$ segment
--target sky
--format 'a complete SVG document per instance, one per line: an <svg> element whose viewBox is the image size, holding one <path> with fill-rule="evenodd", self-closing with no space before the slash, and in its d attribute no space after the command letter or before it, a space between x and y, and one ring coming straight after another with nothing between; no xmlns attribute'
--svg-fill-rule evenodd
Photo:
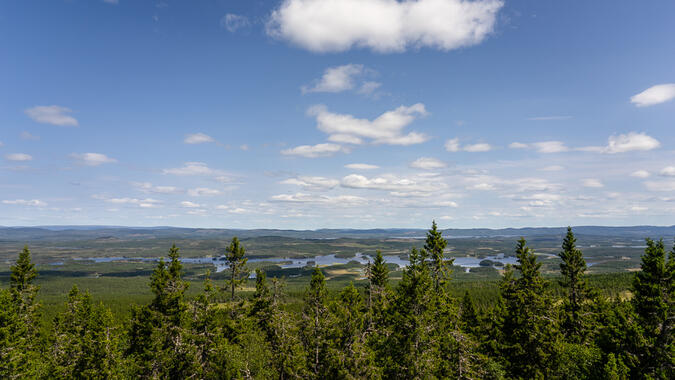
<svg viewBox="0 0 675 380"><path fill-rule="evenodd" d="M341 228L428 227L434 218L442 228L592 225L675 225L675 2L668 1L364 0L195 0L29 0L0 2L0 226L97 225L310 229Z"/></svg>

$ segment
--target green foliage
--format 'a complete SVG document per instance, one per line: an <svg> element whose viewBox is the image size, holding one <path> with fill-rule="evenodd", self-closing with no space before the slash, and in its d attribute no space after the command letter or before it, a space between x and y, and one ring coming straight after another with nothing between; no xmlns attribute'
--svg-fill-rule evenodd
<svg viewBox="0 0 675 380"><path fill-rule="evenodd" d="M67 301L47 324L40 324L35 280L37 273L26 247L13 267L9 289L0 289L0 378L115 378L220 379L224 378L331 379L395 378L512 379L524 378L579 379L673 379L673 310L675 251L666 256L664 243L648 240L640 272L622 275L585 275L585 263L570 229L563 243L560 281L547 282L542 275L542 265L522 238L516 246L517 265L507 267L499 283L456 272L450 284L448 261L442 258L446 242L433 223L423 250L411 249L408 267L390 272L379 251L365 270L365 279L346 284L350 277L335 272L357 268L353 264L325 269L333 279L328 284L321 268L312 268L309 284L302 293L298 290L305 278L269 279L262 268L271 268L271 273L287 273L274 266L257 265L254 293L244 291L236 298L216 292L206 267L183 267L175 244L169 251L169 263L160 260L152 272L146 298L140 299L143 305L133 307L129 319L120 313L121 322L114 319L110 310L73 285ZM243 282L228 282L230 292L245 282L244 248L233 239L235 274L229 278ZM203 288L189 291L189 278L203 277ZM294 286L287 296L284 291L287 280ZM632 278L632 293L624 291ZM228 278L217 272L216 280Z"/></svg>
<svg viewBox="0 0 675 380"><path fill-rule="evenodd" d="M231 290L231 300L235 300L235 289L245 283L249 275L246 265L248 259L244 257L245 253L245 249L241 244L238 238L234 236L228 248L226 248L226 255L225 257L229 267L230 278L227 283Z"/></svg>
<svg viewBox="0 0 675 380"><path fill-rule="evenodd" d="M503 338L500 349L503 350L509 375L515 378L541 378L547 375L550 359L553 354L553 344L556 338L555 334L556 330L550 310L551 301L547 296L545 292L546 283L542 277L540 271L541 263L537 262L536 257L530 248L526 246L526 242L522 237L518 242L516 248L516 255L518 263L514 266L519 275L515 277L512 268L508 265L501 286L502 296L504 300L503 319L501 327L501 334Z"/></svg>
<svg viewBox="0 0 675 380"><path fill-rule="evenodd" d="M593 302L591 293L584 275L587 268L581 250L576 248L576 239L572 231L571 227L568 227L567 232L562 244L562 250L559 255L562 261L560 264L560 270L562 277L560 283L562 287L566 289L567 295L563 302L563 315L561 319L561 331L567 341L574 343L582 343L587 341L589 336L594 316L591 303Z"/></svg>

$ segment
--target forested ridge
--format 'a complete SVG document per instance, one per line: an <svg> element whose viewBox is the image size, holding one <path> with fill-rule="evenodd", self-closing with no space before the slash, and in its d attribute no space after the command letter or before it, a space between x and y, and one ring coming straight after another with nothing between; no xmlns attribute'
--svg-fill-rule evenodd
<svg viewBox="0 0 675 380"><path fill-rule="evenodd" d="M401 281L390 283L387 266L379 252L365 270L366 287L347 286L338 292L329 292L321 268L315 267L299 308L290 307L284 292L284 279L268 278L262 270L255 271L255 291L250 298L241 294L249 276L244 245L235 237L227 249L228 281L216 284L207 277L198 296L189 298L178 247L170 247L168 261L160 260L150 278L151 303L133 307L129 320L117 323L110 310L76 287L70 291L64 312L56 316L51 324L43 324L35 279L38 275L27 246L12 267L9 290L0 288L0 378L85 378L228 379L232 378L291 379L675 379L675 247L668 252L663 241L647 239L640 271L635 272L628 297L605 297L587 283L586 264L570 228L561 244L559 286L562 291L552 292L551 280L541 274L541 264L523 238L515 245L516 265L507 265L500 280L498 301L479 308L470 292L459 298L452 296L452 261L443 254L448 243L433 223L422 248L412 248Z"/></svg>

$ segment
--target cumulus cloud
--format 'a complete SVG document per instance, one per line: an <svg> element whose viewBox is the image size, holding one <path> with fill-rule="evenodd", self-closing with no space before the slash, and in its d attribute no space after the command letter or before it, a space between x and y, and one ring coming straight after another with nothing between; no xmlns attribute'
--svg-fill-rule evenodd
<svg viewBox="0 0 675 380"><path fill-rule="evenodd" d="M360 64L348 64L339 66L327 68L320 79L316 80L312 86L302 86L302 93L325 92L335 93L353 89L355 86L355 78L363 74L364 70L364 66Z"/></svg>
<svg viewBox="0 0 675 380"><path fill-rule="evenodd" d="M518 142L514 142L510 144L509 143L509 148L514 149L523 149L528 148L528 144Z"/></svg>
<svg viewBox="0 0 675 380"><path fill-rule="evenodd" d="M675 180L666 180L664 181L647 181L644 183L648 190L653 191L675 192Z"/></svg>
<svg viewBox="0 0 675 380"><path fill-rule="evenodd" d="M540 169L538 170L542 171L546 171L550 172L557 171L561 171L565 169L563 166L557 165L550 165L552 166L547 166Z"/></svg>
<svg viewBox="0 0 675 380"><path fill-rule="evenodd" d="M370 164L360 163L352 163L354 164L349 164L345 165L345 168L356 170L372 170L380 168L378 167L380 166Z"/></svg>
<svg viewBox="0 0 675 380"><path fill-rule="evenodd" d="M632 177L641 178L646 178L650 176L650 174L648 171L644 170L639 170L635 171L630 174Z"/></svg>
<svg viewBox="0 0 675 380"><path fill-rule="evenodd" d="M229 13L222 17L220 23L221 27L226 28L229 32L233 33L240 29L247 27L251 24L246 16L234 14L229 14Z"/></svg>
<svg viewBox="0 0 675 380"><path fill-rule="evenodd" d="M82 164L88 166L97 166L108 163L114 163L118 160L109 157L104 154L98 153L71 153L70 157L78 161Z"/></svg>
<svg viewBox="0 0 675 380"><path fill-rule="evenodd" d="M131 183L142 191L148 193L171 194L176 194L181 193L184 191L174 186L155 186L151 184L153 183L147 182L143 182L139 183Z"/></svg>
<svg viewBox="0 0 675 380"><path fill-rule="evenodd" d="M208 176L222 174L221 171L212 169L208 167L207 163L197 162L187 162L183 164L183 166L178 168L164 169L163 172L165 174L169 174L181 176L197 176L195 175Z"/></svg>
<svg viewBox="0 0 675 380"><path fill-rule="evenodd" d="M469 144L462 147L459 142L459 138L454 138L446 141L444 145L446 151L451 152L457 152L461 151L472 152L484 152L492 150L492 145L485 143Z"/></svg>
<svg viewBox="0 0 675 380"><path fill-rule="evenodd" d="M675 166L669 166L665 167L658 173L662 176L666 176L670 177L675 176Z"/></svg>
<svg viewBox="0 0 675 380"><path fill-rule="evenodd" d="M5 159L9 161L28 161L32 160L32 156L28 154L22 153L11 153L5 155Z"/></svg>
<svg viewBox="0 0 675 380"><path fill-rule="evenodd" d="M37 106L29 108L24 111L28 116L36 122L61 126L78 126L78 122L73 116L67 115L73 111L68 108L55 105L50 106Z"/></svg>
<svg viewBox="0 0 675 380"><path fill-rule="evenodd" d="M39 140L40 138L40 136L34 135L27 131L23 131L22 133L21 131L20 138L23 140Z"/></svg>
<svg viewBox="0 0 675 380"><path fill-rule="evenodd" d="M339 181L335 179L328 178L315 176L299 176L301 177L287 179L280 182L282 184L295 185L300 186L306 189L311 190L324 190L331 189L338 185Z"/></svg>
<svg viewBox="0 0 675 380"><path fill-rule="evenodd" d="M398 192L399 194L404 193L428 193L441 190L446 187L445 183L437 181L433 181L422 178L403 178L392 175L386 175L370 178L356 174L351 174L342 178L341 187L360 189L383 190Z"/></svg>
<svg viewBox="0 0 675 380"><path fill-rule="evenodd" d="M330 156L340 151L344 151L343 147L337 144L327 143L320 143L322 144L310 145L303 145L292 148L286 149L281 151L282 155L300 156L310 158L323 157Z"/></svg>
<svg viewBox="0 0 675 380"><path fill-rule="evenodd" d="M274 10L267 25L267 32L273 37L286 40L305 49L318 52L344 51L354 47L366 48L379 52L402 52L409 48L430 47L445 51L478 44L484 40L493 30L497 14L503 5L501 0L407 0L403 1L387 0L284 0L278 9Z"/></svg>
<svg viewBox="0 0 675 380"><path fill-rule="evenodd" d="M377 89L381 87L382 84L378 82L372 81L365 81L367 82L363 82L358 91L359 94L370 95L374 93Z"/></svg>
<svg viewBox="0 0 675 380"><path fill-rule="evenodd" d="M675 99L675 83L668 83L666 84L661 84L653 86L631 97L630 101L637 106L640 107L650 106L662 103Z"/></svg>
<svg viewBox="0 0 675 380"><path fill-rule="evenodd" d="M428 157L422 157L410 163L409 167L413 168L427 170L431 170L443 168L447 166L445 163L437 159Z"/></svg>
<svg viewBox="0 0 675 380"><path fill-rule="evenodd" d="M403 130L419 117L427 114L425 107L421 102L410 106L401 106L393 110L385 112L373 120L359 119L347 114L340 114L329 112L326 107L321 105L312 107L308 110L308 114L316 118L318 129L327 134L329 141L356 144L362 144L364 139L370 139L374 144L407 145L418 144L428 140L428 136L414 131L404 134Z"/></svg>
<svg viewBox="0 0 675 380"><path fill-rule="evenodd" d="M335 204L343 206L348 205L362 204L366 202L366 199L361 197L348 195L331 196L319 195L315 195L304 193L297 193L293 194L285 194L275 195L271 197L271 201L283 202L306 203L312 203Z"/></svg>
<svg viewBox="0 0 675 380"><path fill-rule="evenodd" d="M489 151L492 149L491 145L484 143L477 143L479 144L475 144L465 145L463 148L464 151L471 152L484 152Z"/></svg>
<svg viewBox="0 0 675 380"><path fill-rule="evenodd" d="M190 208L197 208L201 207L201 205L190 201L183 201L179 204L183 207Z"/></svg>
<svg viewBox="0 0 675 380"><path fill-rule="evenodd" d="M608 143L605 147L599 146L592 146L580 148L579 150L586 151L604 153L610 154L623 153L631 151L646 151L655 149L661 146L659 141L652 137L644 133L631 132L626 134L613 135L608 138Z"/></svg>
<svg viewBox="0 0 675 380"><path fill-rule="evenodd" d="M198 144L215 142L215 140L210 136L203 133L196 133L194 134L190 134L185 137L184 142L184 143L189 144Z"/></svg>
<svg viewBox="0 0 675 380"><path fill-rule="evenodd" d="M220 190L202 187L198 188L189 189L187 193L191 196L213 196L221 194Z"/></svg>
<svg viewBox="0 0 675 380"><path fill-rule="evenodd" d="M14 205L34 206L35 207L43 207L47 206L47 203L43 201L37 199L29 200L19 199L15 199L17 200L3 200L2 202L3 204Z"/></svg>
<svg viewBox="0 0 675 380"><path fill-rule="evenodd" d="M161 201L155 199L149 198L142 199L125 197L121 198L110 198L98 197L94 197L98 199L103 199L107 202L115 204L129 204L136 205L142 208L151 208L158 207Z"/></svg>
<svg viewBox="0 0 675 380"><path fill-rule="evenodd" d="M538 142L530 144L534 149L540 153L556 153L565 152L569 150L569 148L565 146L564 142L556 141L546 141L542 142Z"/></svg>
<svg viewBox="0 0 675 380"><path fill-rule="evenodd" d="M600 188L604 187L603 183L599 180L590 178L592 179L586 179L582 181L582 185L585 187L592 188Z"/></svg>

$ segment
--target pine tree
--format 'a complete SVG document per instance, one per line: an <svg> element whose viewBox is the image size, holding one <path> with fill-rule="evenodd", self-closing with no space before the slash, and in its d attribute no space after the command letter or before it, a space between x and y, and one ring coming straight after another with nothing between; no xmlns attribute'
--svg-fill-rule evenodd
<svg viewBox="0 0 675 380"><path fill-rule="evenodd" d="M567 296L563 304L564 313L561 325L562 331L568 341L572 343L582 343L586 341L592 319L592 312L589 304L591 295L584 273L587 267L581 251L576 248L576 239L572 231L571 227L567 227L567 233L562 244L562 250L559 255L562 261L560 265L560 269L562 277L560 283L567 292Z"/></svg>
<svg viewBox="0 0 675 380"><path fill-rule="evenodd" d="M368 280L367 290L368 298L368 330L372 333L381 333L381 326L384 310L387 304L388 292L388 269L380 250L377 250L372 265L369 261L366 267L366 276Z"/></svg>
<svg viewBox="0 0 675 380"><path fill-rule="evenodd" d="M634 297L632 301L645 341L640 360L641 374L663 379L672 379L675 375L675 341L673 330L675 323L675 254L671 252L667 262L663 240L655 241L647 239L645 253L642 257L641 270L634 275L633 286Z"/></svg>
<svg viewBox="0 0 675 380"><path fill-rule="evenodd" d="M437 224L433 220L431 229L427 231L424 249L430 257L432 266L431 273L435 291L438 292L444 287L451 273L450 267L451 267L455 259L445 260L444 251L447 246L447 241L442 236L441 231L437 229Z"/></svg>
<svg viewBox="0 0 675 380"><path fill-rule="evenodd" d="M245 283L249 275L249 273L246 267L247 258L244 258L245 252L245 248L240 243L239 238L234 237L231 242L230 246L226 250L227 254L225 259L228 264L230 273L230 278L227 282L231 290L231 300L234 301L235 297L235 289Z"/></svg>
<svg viewBox="0 0 675 380"><path fill-rule="evenodd" d="M553 351L553 344L555 340L553 323L548 313L550 302L545 292L546 284L540 273L541 263L537 262L536 257L530 248L526 246L526 242L522 237L517 244L516 251L517 263L514 268L519 272L520 277L514 277L511 266L507 266L505 274L500 286L501 290L501 295L504 299L504 311L502 329L503 340L502 349L506 360L506 365L511 376L518 378L541 378L546 376L550 357Z"/></svg>
<svg viewBox="0 0 675 380"><path fill-rule="evenodd" d="M324 275L319 267L315 267L312 273L310 284L305 293L301 327L303 344L307 353L308 367L313 378L324 378L328 367L327 359L329 320L329 316L327 306L327 293Z"/></svg>

